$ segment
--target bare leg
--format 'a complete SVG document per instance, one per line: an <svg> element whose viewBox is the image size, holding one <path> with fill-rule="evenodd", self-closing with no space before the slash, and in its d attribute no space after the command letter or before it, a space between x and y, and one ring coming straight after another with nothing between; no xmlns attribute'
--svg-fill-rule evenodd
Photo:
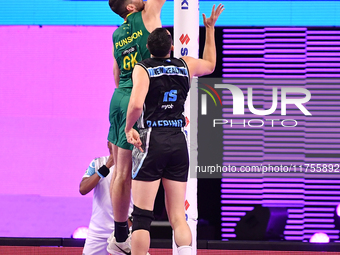
<svg viewBox="0 0 340 255"><path fill-rule="evenodd" d="M110 185L110 192L111 204L112 202L112 196L113 184L116 178L117 167L115 163L114 168L114 170L112 174ZM112 148L111 148L114 161L115 162L117 162L117 158L118 148L117 146L111 143Z"/></svg>
<svg viewBox="0 0 340 255"><path fill-rule="evenodd" d="M189 227L186 222L185 215L184 205L186 188L186 182L182 182L174 181L167 179L163 178L162 180L165 192L165 202L170 223L174 231L174 236L177 246L191 246L191 232Z"/></svg>
<svg viewBox="0 0 340 255"><path fill-rule="evenodd" d="M126 222L128 218L128 212L130 203L131 195L131 178L132 158L132 154L131 150L123 149L113 145L113 154L115 162L115 173L112 177L110 188L110 192L113 211L115 222ZM116 237L116 231L115 235Z"/></svg>
<svg viewBox="0 0 340 255"><path fill-rule="evenodd" d="M132 193L133 197L134 205L142 209L146 210L153 211L155 198L160 184L160 180L158 180L151 182L132 180ZM140 229L133 232L131 241L132 255L144 255L148 252L150 244L150 236L149 231Z"/></svg>

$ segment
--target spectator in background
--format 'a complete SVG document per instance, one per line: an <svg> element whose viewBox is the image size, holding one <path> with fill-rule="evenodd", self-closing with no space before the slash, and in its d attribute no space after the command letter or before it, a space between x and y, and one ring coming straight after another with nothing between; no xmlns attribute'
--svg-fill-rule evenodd
<svg viewBox="0 0 340 255"><path fill-rule="evenodd" d="M110 154L111 155L107 156L96 158L91 162L84 175L80 184L79 190L82 195L85 195L94 189L93 198L92 213L88 233L83 251L83 255L108 255L107 248L107 240L114 230L114 219L113 215L109 189L114 167L114 162L112 152L112 146L109 141L107 144ZM132 207L132 202L130 202L129 215L131 215ZM115 254L119 254L126 255L123 252L116 252Z"/></svg>

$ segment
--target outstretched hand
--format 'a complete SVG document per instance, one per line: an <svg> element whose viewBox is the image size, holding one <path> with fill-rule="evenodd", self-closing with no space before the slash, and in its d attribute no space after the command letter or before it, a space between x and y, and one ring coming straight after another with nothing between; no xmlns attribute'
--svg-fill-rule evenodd
<svg viewBox="0 0 340 255"><path fill-rule="evenodd" d="M204 13L202 14L203 18L203 22L206 28L209 28L214 27L217 20L219 16L224 10L224 5L220 4L219 4L215 11L215 5L213 5L212 12L211 11L211 16L208 18L206 18L206 15Z"/></svg>
<svg viewBox="0 0 340 255"><path fill-rule="evenodd" d="M130 130L126 131L125 130L127 141L127 142L133 145L138 148L142 153L143 151L142 147L141 149L142 144L139 134L135 129L131 128Z"/></svg>

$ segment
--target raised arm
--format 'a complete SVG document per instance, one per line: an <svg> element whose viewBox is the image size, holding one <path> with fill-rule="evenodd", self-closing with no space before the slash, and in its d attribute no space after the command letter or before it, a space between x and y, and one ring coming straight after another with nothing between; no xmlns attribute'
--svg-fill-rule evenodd
<svg viewBox="0 0 340 255"><path fill-rule="evenodd" d="M142 14L143 21L145 26L147 30L151 33L155 28L162 27L160 16L161 14L161 10L165 2L165 0L149 0L145 2L145 6L143 11Z"/></svg>
<svg viewBox="0 0 340 255"><path fill-rule="evenodd" d="M148 0L145 2L145 6L144 11L147 15L151 15L160 17L161 11L162 8L165 2L165 0Z"/></svg>
<svg viewBox="0 0 340 255"><path fill-rule="evenodd" d="M201 76L210 74L214 71L216 64L216 56L215 35L215 31L214 27L219 15L223 12L224 8L223 4L219 4L215 11L215 5L213 5L211 16L207 19L205 14L202 14L204 23L206 30L205 47L204 45L203 58L201 59L196 59L191 57L185 56L181 58L187 63L191 77L194 76Z"/></svg>

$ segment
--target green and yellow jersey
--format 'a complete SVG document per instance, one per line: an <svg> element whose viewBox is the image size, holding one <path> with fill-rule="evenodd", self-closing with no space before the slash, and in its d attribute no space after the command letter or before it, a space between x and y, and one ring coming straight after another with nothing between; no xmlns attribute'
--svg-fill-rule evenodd
<svg viewBox="0 0 340 255"><path fill-rule="evenodd" d="M119 88L132 88L132 71L136 63L142 60L150 57L150 53L146 46L148 37L150 33L146 29L143 22L141 12L136 12L128 15L126 21L118 28L114 31L112 38L113 38L114 56L121 72L119 84Z"/></svg>

